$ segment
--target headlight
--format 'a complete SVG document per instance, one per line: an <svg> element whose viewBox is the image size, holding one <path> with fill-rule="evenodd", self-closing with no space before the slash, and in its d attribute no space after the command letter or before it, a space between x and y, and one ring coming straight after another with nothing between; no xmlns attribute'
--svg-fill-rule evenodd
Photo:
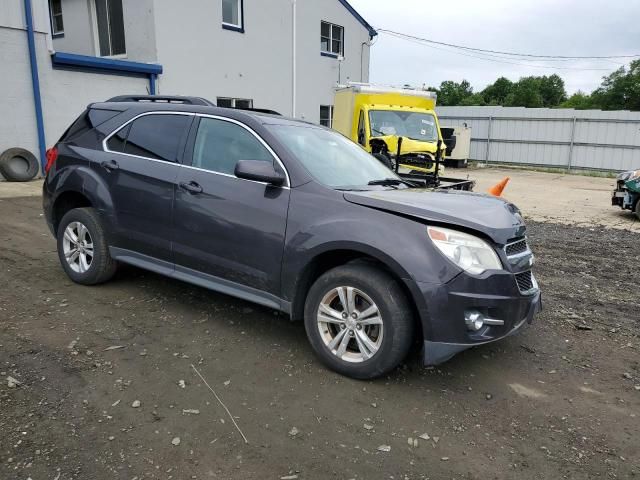
<svg viewBox="0 0 640 480"><path fill-rule="evenodd" d="M623 172L617 175L617 180L621 181L625 181L629 179L631 176L633 172L631 171L625 171L627 172Z"/></svg>
<svg viewBox="0 0 640 480"><path fill-rule="evenodd" d="M478 237L454 230L443 228L430 226L427 228L429 236L437 248L449 259L461 268L469 273L477 275L482 273L487 270L495 269L502 270L502 265L494 249L486 242Z"/></svg>

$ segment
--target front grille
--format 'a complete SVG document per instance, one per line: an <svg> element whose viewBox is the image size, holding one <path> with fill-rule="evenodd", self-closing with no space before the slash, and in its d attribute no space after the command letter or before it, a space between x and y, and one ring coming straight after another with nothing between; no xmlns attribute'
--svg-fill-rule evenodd
<svg viewBox="0 0 640 480"><path fill-rule="evenodd" d="M526 292L530 290L534 287L534 282L533 277L531 271L526 272L519 273L515 275L515 276L518 287L521 292Z"/></svg>
<svg viewBox="0 0 640 480"><path fill-rule="evenodd" d="M511 243L510 243L505 246L505 251L507 256L511 256L519 254L527 251L528 249L526 238L524 238Z"/></svg>

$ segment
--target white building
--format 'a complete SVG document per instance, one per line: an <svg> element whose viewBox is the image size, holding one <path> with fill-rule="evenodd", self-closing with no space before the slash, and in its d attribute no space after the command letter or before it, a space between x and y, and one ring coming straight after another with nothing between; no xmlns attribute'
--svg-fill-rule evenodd
<svg viewBox="0 0 640 480"><path fill-rule="evenodd" d="M0 102L0 153L11 147L22 147L34 153L40 160L45 147L52 145L87 104L121 94L193 95L207 98L223 106L267 108L289 116L329 124L335 84L350 81L368 81L370 40L377 32L344 0L3 0L0 12ZM34 48L29 48L30 37Z"/></svg>

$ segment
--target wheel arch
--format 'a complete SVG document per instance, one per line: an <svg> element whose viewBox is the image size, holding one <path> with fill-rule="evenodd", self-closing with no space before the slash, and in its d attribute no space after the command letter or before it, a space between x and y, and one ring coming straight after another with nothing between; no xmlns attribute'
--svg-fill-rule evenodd
<svg viewBox="0 0 640 480"><path fill-rule="evenodd" d="M304 318L304 306L308 291L316 280L323 274L333 268L353 262L364 262L376 265L390 275L397 281L407 298L412 310L416 330L417 338L423 338L423 328L420 313L421 302L425 303L419 289L409 273L399 264L389 256L367 245L350 244L348 245L337 245L324 248L315 252L301 270L294 287L293 292L290 312L292 320L300 320Z"/></svg>
<svg viewBox="0 0 640 480"><path fill-rule="evenodd" d="M67 212L75 208L93 207L93 205L90 199L82 193L74 190L67 190L58 195L53 205L52 214L52 219L54 231L57 232L61 220Z"/></svg>
<svg viewBox="0 0 640 480"><path fill-rule="evenodd" d="M114 214L113 203L109 189L105 182L94 170L87 166L79 166L72 169L64 169L58 172L51 188L57 194L53 200L51 213L54 232L56 232L60 222L65 213L73 208L94 207L102 213Z"/></svg>

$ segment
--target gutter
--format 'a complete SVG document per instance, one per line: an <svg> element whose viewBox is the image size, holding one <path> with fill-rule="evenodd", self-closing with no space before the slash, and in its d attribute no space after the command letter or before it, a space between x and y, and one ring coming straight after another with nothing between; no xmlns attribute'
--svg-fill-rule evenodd
<svg viewBox="0 0 640 480"><path fill-rule="evenodd" d="M45 164L46 152L46 146L43 113L36 52L35 43L35 35L33 25L33 16L31 0L24 0L25 19L26 23L28 45L32 83L36 121L41 170L43 173Z"/></svg>
<svg viewBox="0 0 640 480"><path fill-rule="evenodd" d="M103 73L117 75L149 76L149 95L156 95L156 86L158 75L162 74L163 70L162 65L131 61L90 56L61 52L56 52L51 55L53 67L66 69L77 70L95 73Z"/></svg>

